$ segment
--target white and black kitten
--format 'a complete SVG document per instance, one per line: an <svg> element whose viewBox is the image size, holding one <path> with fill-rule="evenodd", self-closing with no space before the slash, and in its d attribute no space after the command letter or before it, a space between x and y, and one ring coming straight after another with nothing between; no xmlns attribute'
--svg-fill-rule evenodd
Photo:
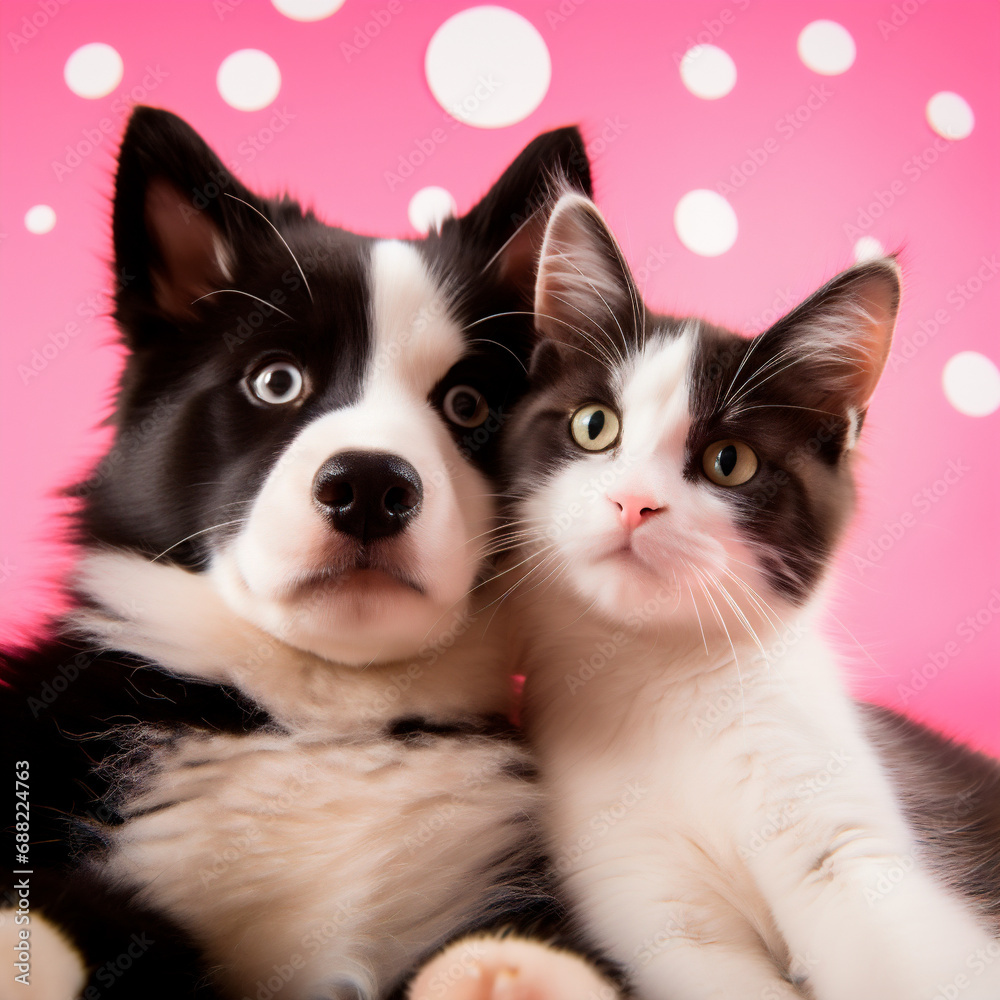
<svg viewBox="0 0 1000 1000"><path fill-rule="evenodd" d="M547 786L549 845L570 899L600 945L627 968L640 996L649 1000L931 1000L1000 998L1000 947L995 940L999 771L991 763L903 721L859 708L849 696L817 623L826 569L853 507L853 455L865 414L888 354L900 295L898 267L890 257L860 264L836 277L770 329L752 341L702 321L654 315L643 304L615 240L589 199L567 193L552 213L542 250L535 303L540 342L531 363L531 389L506 430L507 461L516 478L511 537L518 545L515 619L526 686L524 719ZM918 772L928 794L903 796L893 785L895 767Z"/></svg>

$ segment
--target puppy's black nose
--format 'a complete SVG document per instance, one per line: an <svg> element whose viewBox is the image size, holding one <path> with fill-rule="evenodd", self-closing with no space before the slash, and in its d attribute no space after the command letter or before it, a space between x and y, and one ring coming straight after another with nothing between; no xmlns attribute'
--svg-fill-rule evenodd
<svg viewBox="0 0 1000 1000"><path fill-rule="evenodd" d="M314 497L336 529L363 542L389 536L402 530L417 512L422 498L422 484L416 469L401 457L389 453L370 451L348 451L333 456L321 467L314 481Z"/></svg>

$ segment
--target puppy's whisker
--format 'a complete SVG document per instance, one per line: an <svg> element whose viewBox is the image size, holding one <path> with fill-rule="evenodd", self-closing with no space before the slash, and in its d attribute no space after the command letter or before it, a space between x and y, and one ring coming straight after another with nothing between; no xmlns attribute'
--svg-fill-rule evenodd
<svg viewBox="0 0 1000 1000"><path fill-rule="evenodd" d="M217 289L200 296L191 302L191 306L211 296L224 293L236 294L246 296L283 315L294 322L294 318L282 309L270 302L260 297L250 293L236 289Z"/></svg>
<svg viewBox="0 0 1000 1000"><path fill-rule="evenodd" d="M292 259L301 276L311 302L315 302L313 295L304 271L294 253L280 232L274 225L268 217L253 205L225 191L226 196L245 205L262 218L270 227L274 231L278 238L285 247Z"/></svg>
<svg viewBox="0 0 1000 1000"><path fill-rule="evenodd" d="M206 533L220 529L232 525L246 523L247 517L237 519L210 526L195 532L176 542L151 559L150 562L155 562L174 549L191 539Z"/></svg>

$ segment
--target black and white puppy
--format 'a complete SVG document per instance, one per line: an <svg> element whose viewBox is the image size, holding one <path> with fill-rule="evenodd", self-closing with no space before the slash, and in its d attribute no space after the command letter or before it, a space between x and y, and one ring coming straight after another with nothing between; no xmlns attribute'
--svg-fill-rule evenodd
<svg viewBox="0 0 1000 1000"><path fill-rule="evenodd" d="M30 875L5 876L4 954L29 954L30 975L44 996L185 996L201 988L248 998L382 997L399 988L418 963L467 928L533 918L546 906L530 824L536 797L529 759L505 722L510 697L503 656L476 610L495 535L494 436L523 385L534 262L554 186L590 191L587 157L575 128L535 139L475 208L422 241L378 240L327 226L290 199L265 200L245 188L186 124L168 112L137 108L121 145L114 204L116 318L129 352L113 416L115 445L78 493L76 610L34 649L11 654L3 667L0 700L7 776L19 775L32 803L14 837ZM205 987L194 954L205 957Z"/></svg>

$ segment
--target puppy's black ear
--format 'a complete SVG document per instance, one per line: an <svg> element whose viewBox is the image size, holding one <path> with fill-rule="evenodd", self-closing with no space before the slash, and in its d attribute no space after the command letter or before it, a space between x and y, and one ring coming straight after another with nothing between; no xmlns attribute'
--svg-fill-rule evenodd
<svg viewBox="0 0 1000 1000"><path fill-rule="evenodd" d="M113 214L116 290L116 318L133 346L156 328L182 326L198 315L198 298L230 284L236 265L236 250L265 223L254 214L265 210L265 203L242 185L187 122L166 111L138 106L132 114L119 151Z"/></svg>
<svg viewBox="0 0 1000 1000"><path fill-rule="evenodd" d="M501 283L515 288L527 304L532 301L538 257L550 212L561 195L573 191L589 196L593 193L590 166L582 137L577 127L564 127L540 135L527 146L476 206L460 219L446 222L441 234L444 239L452 229L468 253L486 255L482 265Z"/></svg>

